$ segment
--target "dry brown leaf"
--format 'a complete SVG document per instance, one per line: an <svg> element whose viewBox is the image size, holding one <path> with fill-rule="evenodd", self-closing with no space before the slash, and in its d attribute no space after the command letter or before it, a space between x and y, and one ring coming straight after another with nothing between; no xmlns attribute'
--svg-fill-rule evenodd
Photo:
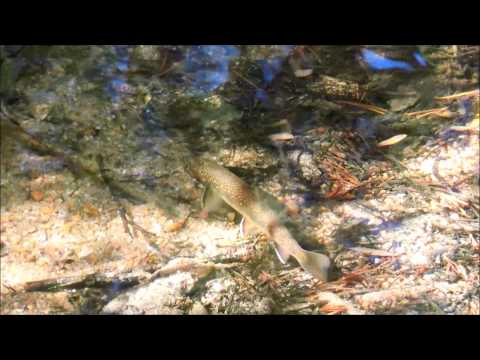
<svg viewBox="0 0 480 360"><path fill-rule="evenodd" d="M165 225L165 231L168 232L176 232L183 228L184 224L185 225L187 218L186 218L184 219L183 219L171 222Z"/></svg>
<svg viewBox="0 0 480 360"><path fill-rule="evenodd" d="M320 308L319 310L323 313L334 315L345 313L349 312L348 311L347 307L343 305L328 303Z"/></svg>
<svg viewBox="0 0 480 360"><path fill-rule="evenodd" d="M100 216L100 213L98 209L90 203L88 202L86 202L83 207L84 212L87 216L92 217L96 217Z"/></svg>
<svg viewBox="0 0 480 360"><path fill-rule="evenodd" d="M361 275L363 274L354 273L350 273L345 275L341 278L342 282L343 280L347 286L350 285L352 285L358 283L364 283L366 280L365 276Z"/></svg>

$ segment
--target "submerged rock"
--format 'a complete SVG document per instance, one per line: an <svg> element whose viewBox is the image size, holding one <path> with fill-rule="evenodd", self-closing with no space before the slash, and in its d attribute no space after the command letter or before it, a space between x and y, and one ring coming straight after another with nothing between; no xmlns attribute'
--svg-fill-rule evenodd
<svg viewBox="0 0 480 360"><path fill-rule="evenodd" d="M102 310L102 314L151 314L179 315L186 313L182 306L185 294L191 291L196 281L191 274L182 272L163 278L159 278L149 284L132 289L120 295L107 304Z"/></svg>

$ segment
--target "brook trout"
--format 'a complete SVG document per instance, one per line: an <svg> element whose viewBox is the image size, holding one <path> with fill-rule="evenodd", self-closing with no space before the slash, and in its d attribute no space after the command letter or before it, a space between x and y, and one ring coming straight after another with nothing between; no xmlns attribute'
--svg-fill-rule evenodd
<svg viewBox="0 0 480 360"><path fill-rule="evenodd" d="M302 268L316 278L322 281L327 281L330 264L329 258L322 254L304 250L292 236L286 227L280 222L276 213L262 202L254 191L251 190L247 183L228 170L213 161L205 159L196 158L187 160L185 162L187 172L205 185L210 187L213 192L250 222L267 234L270 239L274 241L278 255L285 263L291 255L296 259Z"/></svg>

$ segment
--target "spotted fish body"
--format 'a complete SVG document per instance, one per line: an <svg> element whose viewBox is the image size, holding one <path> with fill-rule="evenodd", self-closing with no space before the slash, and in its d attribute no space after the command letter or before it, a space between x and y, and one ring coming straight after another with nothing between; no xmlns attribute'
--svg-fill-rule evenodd
<svg viewBox="0 0 480 360"><path fill-rule="evenodd" d="M197 158L186 161L186 170L194 177L201 182L207 185L229 205L264 232L275 242L278 255L285 263L291 255L297 260L304 270L308 272L320 280L327 281L328 271L330 265L330 261L327 256L317 253L304 250L292 236L286 227L280 223L275 212L264 204L245 182L227 169L210 160Z"/></svg>

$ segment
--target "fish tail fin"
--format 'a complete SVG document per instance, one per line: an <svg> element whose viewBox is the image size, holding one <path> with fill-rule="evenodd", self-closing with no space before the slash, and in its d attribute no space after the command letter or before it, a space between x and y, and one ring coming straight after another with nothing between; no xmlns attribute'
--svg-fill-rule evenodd
<svg viewBox="0 0 480 360"><path fill-rule="evenodd" d="M291 255L297 260L303 269L318 279L324 282L328 281L328 274L330 266L330 260L326 255L302 249L297 242L293 239L288 231L285 227L279 225L276 220L269 223L268 226L268 233L271 238L275 240L275 248L277 255L282 263L286 263Z"/></svg>
<svg viewBox="0 0 480 360"><path fill-rule="evenodd" d="M297 259L303 269L312 275L319 280L323 282L328 281L328 276L330 265L331 264L330 260L326 255L309 251L303 250L302 255Z"/></svg>

